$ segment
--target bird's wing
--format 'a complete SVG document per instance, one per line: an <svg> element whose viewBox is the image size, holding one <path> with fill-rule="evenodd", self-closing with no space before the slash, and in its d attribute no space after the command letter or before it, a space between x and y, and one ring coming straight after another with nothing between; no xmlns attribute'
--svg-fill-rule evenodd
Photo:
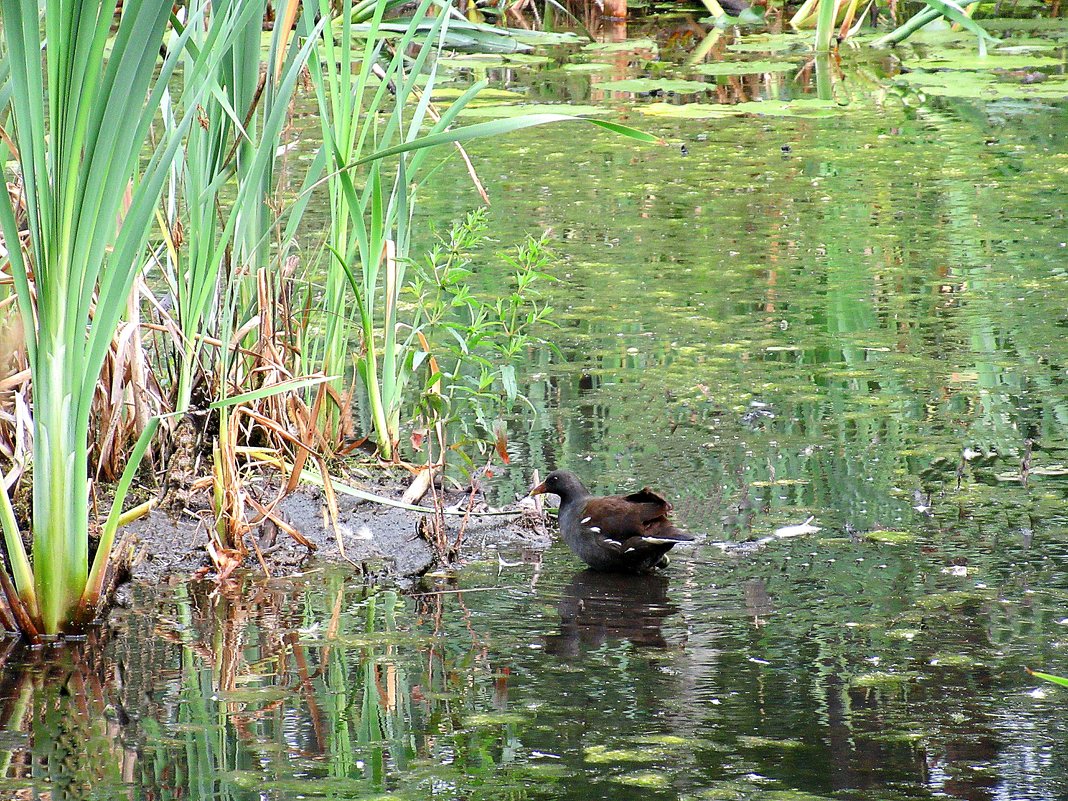
<svg viewBox="0 0 1068 801"><path fill-rule="evenodd" d="M661 509L663 514L669 513L673 508L672 504L649 487L644 487L642 490L622 497L623 500L649 507L657 507Z"/></svg>
<svg viewBox="0 0 1068 801"><path fill-rule="evenodd" d="M645 527L639 507L618 496L589 498L583 507L579 520L579 525L588 532L618 543L634 536L640 536L644 531Z"/></svg>
<svg viewBox="0 0 1068 801"><path fill-rule="evenodd" d="M579 524L590 533L621 543L637 537L648 544L660 544L670 542L684 542L692 540L693 536L676 528L668 517L671 507L669 503L648 489L628 496L612 496L588 499L579 518Z"/></svg>

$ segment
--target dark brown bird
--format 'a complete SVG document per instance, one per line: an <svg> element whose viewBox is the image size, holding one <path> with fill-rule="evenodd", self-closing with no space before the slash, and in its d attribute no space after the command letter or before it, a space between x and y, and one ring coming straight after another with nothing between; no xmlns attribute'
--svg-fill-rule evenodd
<svg viewBox="0 0 1068 801"><path fill-rule="evenodd" d="M638 572L667 565L666 553L676 544L694 541L693 536L675 527L668 518L673 505L649 488L624 496L593 497L575 474L559 469L549 474L543 483L531 490L531 495L550 493L560 496L559 526L563 540L577 556L595 570L618 572Z"/></svg>

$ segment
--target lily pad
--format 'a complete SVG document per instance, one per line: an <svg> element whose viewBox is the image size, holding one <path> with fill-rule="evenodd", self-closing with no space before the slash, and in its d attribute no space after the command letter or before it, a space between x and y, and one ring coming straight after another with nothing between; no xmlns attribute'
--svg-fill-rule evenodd
<svg viewBox="0 0 1068 801"><path fill-rule="evenodd" d="M705 82L676 79L662 79L638 78L634 79L604 82L597 87L602 89L619 92L648 93L656 91L668 93L690 94L704 92L714 89L713 85Z"/></svg>
<svg viewBox="0 0 1068 801"><path fill-rule="evenodd" d="M794 34L775 34L773 35L760 35L744 37L727 46L728 50L735 52L772 52L787 51L795 49L808 49L811 45L811 37Z"/></svg>
<svg viewBox="0 0 1068 801"><path fill-rule="evenodd" d="M839 107L831 101L824 101L813 98L803 98L787 102L781 101L753 101L732 105L695 103L680 105L661 103L639 106L638 110L645 114L670 118L695 119L711 119L749 114L764 116L817 118L833 116Z"/></svg>
<svg viewBox="0 0 1068 801"><path fill-rule="evenodd" d="M508 118L540 114L568 114L574 116L590 116L607 114L609 110L605 108L589 105L549 104L516 104L510 105L494 104L475 107L466 107L460 112L460 116L476 117Z"/></svg>
<svg viewBox="0 0 1068 801"><path fill-rule="evenodd" d="M702 64L694 68L694 71L704 75L717 76L746 75L762 73L794 71L798 66L790 62L766 60L755 60L753 61L722 61Z"/></svg>
<svg viewBox="0 0 1068 801"><path fill-rule="evenodd" d="M744 9L736 16L726 14L716 17L705 17L699 20L700 24L710 24L722 29L737 25L762 26L767 24L763 8L758 6Z"/></svg>
<svg viewBox="0 0 1068 801"><path fill-rule="evenodd" d="M458 55L439 59L437 64L453 68L469 68L479 70L492 69L512 65L535 65L548 63L552 60L548 56L520 53L506 55L492 54L480 54Z"/></svg>
<svg viewBox="0 0 1068 801"><path fill-rule="evenodd" d="M485 88L480 91L476 96L475 100L519 100L524 99L526 95L516 92L501 89ZM433 94L433 100L454 100L463 94L467 90L453 87L435 87Z"/></svg>
<svg viewBox="0 0 1068 801"><path fill-rule="evenodd" d="M1068 81L1053 78L1041 83L1029 84L998 81L994 75L984 72L961 71L915 72L896 77L897 82L913 87L930 95L949 97L994 100L1005 98L1027 99L1031 98L1062 99L1068 96Z"/></svg>
<svg viewBox="0 0 1068 801"><path fill-rule="evenodd" d="M975 70L1000 69L1020 69L1034 67L1063 65L1063 60L1038 53L1015 53L1003 54L991 53L983 57L973 52L942 51L939 55L906 63L911 68L930 69Z"/></svg>
<svg viewBox="0 0 1068 801"><path fill-rule="evenodd" d="M613 52L624 52L642 50L650 50L656 53L658 46L654 40L645 38L626 40L619 42L596 42L588 44L582 48L584 51L610 53Z"/></svg>

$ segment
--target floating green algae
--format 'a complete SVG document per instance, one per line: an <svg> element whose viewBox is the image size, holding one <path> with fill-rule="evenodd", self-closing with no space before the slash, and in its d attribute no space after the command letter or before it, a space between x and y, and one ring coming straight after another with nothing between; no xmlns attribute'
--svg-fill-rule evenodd
<svg viewBox="0 0 1068 801"><path fill-rule="evenodd" d="M646 735L636 738L635 741L637 742L670 747L680 747L693 745L694 741L690 739L676 735L660 734Z"/></svg>
<svg viewBox="0 0 1068 801"><path fill-rule="evenodd" d="M656 760L660 754L655 749L639 748L612 748L602 745L596 745L585 748L585 758L587 762L595 764L605 764L625 762L651 762Z"/></svg>
<svg viewBox="0 0 1068 801"><path fill-rule="evenodd" d="M738 737L739 744L745 747L754 748L763 748L794 749L803 747L805 745L800 740L792 739L781 739L752 735L745 735Z"/></svg>
<svg viewBox="0 0 1068 801"><path fill-rule="evenodd" d="M613 777L612 781L623 785L660 790L667 789L671 786L668 778L664 773L651 771L640 771Z"/></svg>
<svg viewBox="0 0 1068 801"><path fill-rule="evenodd" d="M910 672L900 672L875 671L854 676L850 681L850 686L865 689L879 689L886 690L899 688L904 686L918 678L918 674Z"/></svg>
<svg viewBox="0 0 1068 801"><path fill-rule="evenodd" d="M473 728L492 725L515 725L520 724L526 721L526 717L518 713L496 712L484 712L474 714L469 716L464 719L465 726L468 728Z"/></svg>
<svg viewBox="0 0 1068 801"><path fill-rule="evenodd" d="M976 591L957 590L924 595L917 598L915 602L917 606L925 610L930 611L955 608L984 601L990 597L989 593L983 593Z"/></svg>
<svg viewBox="0 0 1068 801"><path fill-rule="evenodd" d="M928 664L933 667L939 667L951 669L960 669L965 670L985 667L984 663L966 654L954 653L937 653L929 659Z"/></svg>
<svg viewBox="0 0 1068 801"><path fill-rule="evenodd" d="M915 534L909 532L893 530L873 530L867 532L863 535L865 540L882 544L897 545L914 542L917 539Z"/></svg>

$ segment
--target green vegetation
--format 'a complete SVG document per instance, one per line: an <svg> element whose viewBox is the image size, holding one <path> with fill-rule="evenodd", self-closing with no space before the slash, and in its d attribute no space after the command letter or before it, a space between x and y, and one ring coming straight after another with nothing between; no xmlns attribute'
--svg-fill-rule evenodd
<svg viewBox="0 0 1068 801"><path fill-rule="evenodd" d="M383 27L361 105L352 105L377 4L353 4L351 30L324 5L289 22L282 3L269 33L241 3L211 5L221 16L162 30L178 76L201 68L207 90L168 81L133 181L162 137L187 126L148 217L146 246L94 389L85 479L102 510L136 478L152 492L151 469L164 474L180 510L191 480L213 498L214 510L198 506L222 575L251 537L289 482L346 469L338 455L366 433L380 450L348 463L363 471L400 461L423 477L511 458L512 468L477 474L492 504L513 501L534 469L573 465L601 491L652 484L674 500L679 521L707 539L657 578L663 596L641 603L651 583L589 584L561 548L531 555L525 539L445 577L426 575L410 591L370 590L348 565L287 575L138 585L105 627L43 649L0 648L0 795L105 798L355 798L894 799L957 795L1062 797L1065 709L1055 674L1027 675L1025 664L1064 674L1068 549L1063 200L1067 188L1062 20L982 22L1008 41L978 56L973 32L927 27L889 54L842 47L841 59L811 59L811 35L740 36L731 22L701 43L692 25L630 23L634 40L581 51L595 69L568 70L567 52L426 58L413 81L422 41L450 41L452 22L428 19L394 63L404 28ZM0 450L16 536L31 534L26 394L26 347L1 349L0 400ZM639 119L675 146L641 150L589 123L476 138L492 128L431 130L484 77L497 91L467 99L454 120L566 112ZM375 432L369 382L383 389L396 377L400 424ZM6 262L0 266L0 330L19 304ZM479 211L470 168L448 137L460 138L493 204ZM12 217L29 245L26 211L14 183ZM401 112L379 70L413 92ZM397 360L385 370L388 298ZM378 370L365 381L352 370L372 349ZM399 257L364 263L375 238ZM697 103L660 95L695 83ZM357 297L370 296L370 347ZM419 151L428 135L446 147Z"/></svg>
<svg viewBox="0 0 1068 801"><path fill-rule="evenodd" d="M126 494L167 408L177 415L162 449L193 463L197 446L210 454L215 518L208 551L225 577L246 554L245 535L259 522L277 517L242 489L242 460L297 464L284 483L291 490L306 459L317 460L326 475L320 446L338 445L349 403L338 382L329 396L321 391L328 373L340 377L353 326L363 336L356 360L380 457L396 461L409 379L427 355L398 305L405 283L413 208L431 147L578 117L552 113L450 129L459 111L483 88L477 83L439 114L428 102L452 16L425 1L402 28L382 22L387 3L366 7L287 2L263 50L260 41L266 3L191 3L176 19L159 3L125 2L112 33L115 5L92 0L48 4L42 29L34 6L12 2L2 5L16 162L23 192L0 201L0 225L9 248L34 397L32 564L22 542L20 521L7 490L0 492L0 516L14 584L6 588L5 621L33 638L77 629L97 611ZM93 403L114 343L134 342L132 361L143 363L139 326L142 295L162 320L151 348L174 382L155 382L161 396L154 417L145 410L146 375L131 384L137 443L116 459L124 466L90 566L90 519L98 500L89 469L128 412L121 403L103 425ZM332 227L324 251L330 255L323 312L331 322L313 364L296 356L307 336L292 293L294 240L314 191L324 180L331 199ZM282 166L294 90L308 58L321 112L322 148L294 198ZM157 266L174 304L154 299L145 279ZM647 143L657 139L614 123L592 119L590 123ZM171 459L167 477L191 483ZM176 97L170 79L180 65L182 81ZM303 278L310 283L317 267L308 264ZM317 384L317 398L303 398Z"/></svg>
<svg viewBox="0 0 1068 801"><path fill-rule="evenodd" d="M1036 677L1060 686L1068 687L1068 678L1058 676L1031 670L1027 671L1032 675Z"/></svg>
<svg viewBox="0 0 1068 801"><path fill-rule="evenodd" d="M8 2L0 6L10 74L12 127L23 191L16 210L9 192L0 201L0 223L8 250L32 377L35 432L33 451L33 562L31 567L8 494L0 491L0 518L17 595L9 592L6 599L23 630L53 635L71 625L83 604L94 610L108 554L106 546L98 550L89 580L89 430L96 383L127 308L127 298L143 263L143 250L161 187L201 95L196 81L187 81L190 112L167 135L156 139L145 165L142 151L180 49L170 52L158 74L156 67L169 10L160 4L132 4L111 37L112 10L96 2L48 3L42 29L36 4ZM18 217L24 217L28 233L25 251L11 245L21 241ZM217 56L203 51L196 66L206 70ZM105 526L104 545L114 534L114 514ZM45 69L41 69L41 51L46 38ZM121 491L114 508L121 510Z"/></svg>

